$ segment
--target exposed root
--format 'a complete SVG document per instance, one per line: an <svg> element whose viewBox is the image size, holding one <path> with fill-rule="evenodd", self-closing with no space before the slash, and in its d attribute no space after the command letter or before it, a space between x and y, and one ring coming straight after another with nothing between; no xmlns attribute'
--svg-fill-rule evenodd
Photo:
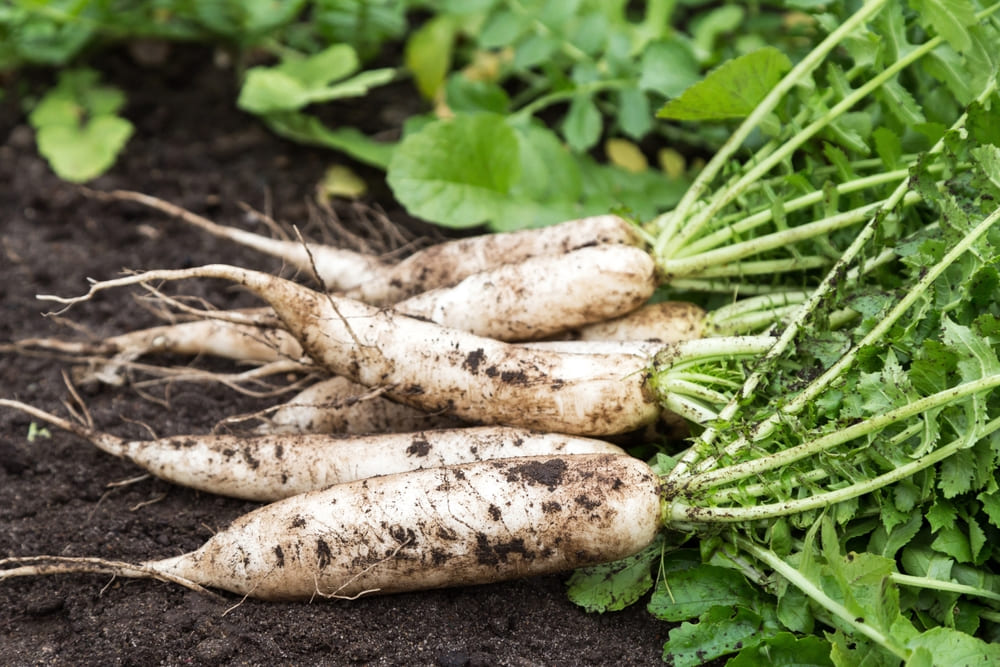
<svg viewBox="0 0 1000 667"><path fill-rule="evenodd" d="M57 574L103 574L138 579L152 579L179 585L220 601L224 598L191 580L158 570L155 566L107 560L99 558L89 557L35 556L31 557L15 557L0 559L0 581L21 577Z"/></svg>
<svg viewBox="0 0 1000 667"><path fill-rule="evenodd" d="M311 603L316 595L321 597L330 599L355 600L366 595L378 593L381 589L376 588L363 590L353 595L347 596L339 594L341 591L348 587L354 582L378 566L395 558L401 550L413 541L412 537L398 544L394 550L387 556L371 564L359 572L355 574L333 591L329 593L325 593L320 590L317 581L316 583L314 597L309 599Z"/></svg>

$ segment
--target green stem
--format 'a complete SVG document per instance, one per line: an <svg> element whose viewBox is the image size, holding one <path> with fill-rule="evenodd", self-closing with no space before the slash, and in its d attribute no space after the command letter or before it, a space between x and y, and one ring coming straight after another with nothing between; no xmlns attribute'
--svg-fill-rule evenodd
<svg viewBox="0 0 1000 667"><path fill-rule="evenodd" d="M610 79L595 81L580 85L570 89L558 90L547 94L527 104L511 114L512 122L519 122L533 115L539 111L551 105L565 101L581 95L588 95L603 91L627 88L635 85L635 81L626 79Z"/></svg>
<svg viewBox="0 0 1000 667"><path fill-rule="evenodd" d="M884 201L884 206L858 234L854 241L845 251L810 297L788 323L774 345L762 359L761 368L768 368L768 363L782 355L794 339L805 322L827 297L862 250L874 238L883 218L907 195L908 183L904 182ZM837 376L826 373L809 384L797 398L808 394L809 400L792 402L756 428L753 440L762 439L772 432L785 414L795 414L828 387ZM698 440L677 464L667 478L676 483L682 483L683 478L689 476L689 469L701 457L711 453L711 447L719 431L710 427L703 432ZM986 232L1000 213L999 209L986 219L940 262L932 270L935 277L942 271L977 238ZM739 408L739 400L751 396L763 380L763 371L755 371L748 378L738 396L720 412L720 419L730 420ZM748 440L742 435L724 449L724 453L731 456L741 448L748 446ZM990 80L976 100L981 103L996 90L997 82L995 78ZM849 354L849 361L845 364L836 364L842 373L853 360L859 347L855 346ZM942 136L926 154L933 155L943 149L944 141ZM701 472L715 465L714 456L710 456L698 466ZM963 114L950 129L962 128L967 118L967 114ZM904 299L915 299L920 289L914 289ZM891 326L886 320L881 323L880 328ZM894 310L897 319L904 311ZM930 282L921 281L925 290Z"/></svg>
<svg viewBox="0 0 1000 667"><path fill-rule="evenodd" d="M658 266L663 275L668 279L674 276L725 275L708 273L705 267L717 267L751 255L786 247L804 240L827 235L833 232L867 220L888 201L881 200L808 223L775 232L746 241L703 252L698 255L675 259L665 259L658 261ZM922 199L917 193L910 193L903 198L902 206L912 205Z"/></svg>
<svg viewBox="0 0 1000 667"><path fill-rule="evenodd" d="M733 539L738 547L764 563L822 607L860 634L865 636L903 661L909 659L909 651L873 626L859 619L843 605L830 597L809 579L772 551L761 548L750 540L738 536Z"/></svg>
<svg viewBox="0 0 1000 667"><path fill-rule="evenodd" d="M920 577L898 573L891 573L889 576L892 581L898 584L914 587L943 591L984 598L1000 602L1000 594L980 588L963 584L926 577Z"/></svg>
<svg viewBox="0 0 1000 667"><path fill-rule="evenodd" d="M823 508L861 496L911 476L943 460L969 446L969 437L962 436L926 455L884 474L838 489L795 500L747 507L699 507L669 500L664 512L665 521L684 525L694 523L736 523L775 518ZM988 423L975 435L977 440L987 436L1000 428L1000 417Z"/></svg>
<svg viewBox="0 0 1000 667"><path fill-rule="evenodd" d="M1000 374L989 376L932 394L901 407L815 439L753 460L701 473L686 481L684 487L685 494L698 490L735 482L777 468L782 467L864 436L873 434L901 421L928 411L948 405L962 399L1000 386Z"/></svg>
<svg viewBox="0 0 1000 667"><path fill-rule="evenodd" d="M824 469L818 468L799 474L791 475L788 479L773 483L762 482L749 485L745 487L721 490L712 496L713 502L726 502L734 498L759 497L771 493L777 486L797 487L809 484L813 484L823 479L830 477L830 472Z"/></svg>
<svg viewBox="0 0 1000 667"><path fill-rule="evenodd" d="M748 137L773 110L787 93L809 75L817 67L824 62L826 56L857 28L881 10L888 0L872 0L861 7L858 11L832 32L781 79L741 124L700 173L672 212L657 219L654 224L661 232L655 255L664 256L664 248L672 242L679 228L711 182Z"/></svg>
<svg viewBox="0 0 1000 667"><path fill-rule="evenodd" d="M686 246L678 252L672 253L671 258L676 260L688 257L722 245L738 234L746 232L773 220L773 209L769 207L733 222L726 222L724 227ZM900 169L857 179L837 185L832 191L837 194L847 194L878 186L901 181L909 177L909 169ZM781 204L786 213L791 213L824 201L830 194L825 190L818 190Z"/></svg>
<svg viewBox="0 0 1000 667"><path fill-rule="evenodd" d="M659 400L665 409L676 415L680 416L689 421L696 424L703 424L711 422L718 417L718 413L710 408L695 400L675 393L668 393L661 396Z"/></svg>
<svg viewBox="0 0 1000 667"><path fill-rule="evenodd" d="M727 403L731 397L723 393L708 388L701 384L692 382L674 377L670 378L658 384L658 390L674 396L683 396L713 404L723 405Z"/></svg>
<svg viewBox="0 0 1000 667"><path fill-rule="evenodd" d="M739 195L749 185L760 179L775 166L790 156L796 149L903 69L928 53L943 42L942 38L936 36L918 47L859 87L833 107L785 142L780 149L753 166L737 181L714 195L711 202L685 223L684 230L672 241L675 247L682 246L725 206Z"/></svg>
<svg viewBox="0 0 1000 667"><path fill-rule="evenodd" d="M703 293L719 293L732 295L734 298L743 295L763 296L771 294L781 294L788 288L780 285L745 283L736 285L730 280L715 280L696 278L680 278L670 282L670 287L675 291L691 291Z"/></svg>

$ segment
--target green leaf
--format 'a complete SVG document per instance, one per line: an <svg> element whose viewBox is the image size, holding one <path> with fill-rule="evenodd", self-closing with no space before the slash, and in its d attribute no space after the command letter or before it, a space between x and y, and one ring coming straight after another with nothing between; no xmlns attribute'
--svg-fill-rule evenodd
<svg viewBox="0 0 1000 667"><path fill-rule="evenodd" d="M697 623L685 622L671 630L663 651L663 661L675 667L696 667L714 659L743 649L745 651L773 637L778 627L774 624L769 624L757 613L745 607L715 606L704 613Z"/></svg>
<svg viewBox="0 0 1000 667"><path fill-rule="evenodd" d="M936 538L931 545L933 549L950 556L960 563L967 563L973 560L972 550L968 536L956 526L951 526L941 529Z"/></svg>
<svg viewBox="0 0 1000 667"><path fill-rule="evenodd" d="M396 145L373 140L354 128L348 127L332 129L328 128L316 117L303 113L291 111L266 114L262 118L265 124L278 135L305 144L319 145L342 152L359 161L386 170Z"/></svg>
<svg viewBox="0 0 1000 667"><path fill-rule="evenodd" d="M314 0L311 10L311 23L327 43L335 44L340 43L351 44L364 61L376 55L382 43L388 39L401 36L406 31L406 4L395 0L366 0L362 3L355 0Z"/></svg>
<svg viewBox="0 0 1000 667"><path fill-rule="evenodd" d="M562 131L570 146L578 152L585 152L595 145L600 138L603 127L602 117L590 95L578 95L573 98L562 126Z"/></svg>
<svg viewBox="0 0 1000 667"><path fill-rule="evenodd" d="M389 165L387 179L395 196L411 214L450 227L473 227L491 219L506 204L510 192L520 175L519 143L514 131L499 114L458 114L454 119L431 122L420 131L404 138L395 151Z"/></svg>
<svg viewBox="0 0 1000 667"><path fill-rule="evenodd" d="M521 170L517 183L512 187L511 193L515 198L540 203L558 201L577 204L582 194L581 160L562 143L554 132L539 123L514 126L518 139Z"/></svg>
<svg viewBox="0 0 1000 667"><path fill-rule="evenodd" d="M739 572L728 568L709 565L701 565L697 567L665 574L658 582L648 606L649 612L661 620L672 621L680 621L698 617L713 607L743 605L753 608L759 596Z"/></svg>
<svg viewBox="0 0 1000 667"><path fill-rule="evenodd" d="M774 47L766 47L727 62L711 72L701 81L693 85L683 92L681 96L666 103L657 113L657 117L677 120L719 120L744 117L750 114L791 67L791 60Z"/></svg>
<svg viewBox="0 0 1000 667"><path fill-rule="evenodd" d="M912 650L925 649L934 657L934 665L981 665L1000 664L1000 644L989 644L980 639L950 628L936 627L922 633L908 642L907 647Z"/></svg>
<svg viewBox="0 0 1000 667"><path fill-rule="evenodd" d="M618 121L623 132L628 136L638 140L647 134L653 126L652 116L647 95L637 88L626 88L618 93Z"/></svg>
<svg viewBox="0 0 1000 667"><path fill-rule="evenodd" d="M434 100L442 88L451 64L452 52L456 31L455 22L447 15L439 15L425 23L409 37L405 49L405 65L414 76L420 94L427 100Z"/></svg>
<svg viewBox="0 0 1000 667"><path fill-rule="evenodd" d="M787 632L780 632L757 644L745 648L734 658L727 663L727 667L758 667L764 664L775 667L831 667L835 664L830 658L831 647L829 643L817 636L799 637Z"/></svg>
<svg viewBox="0 0 1000 667"><path fill-rule="evenodd" d="M643 52L640 63L639 87L644 90L657 92L668 97L676 97L700 79L700 69L689 45L676 39L653 42Z"/></svg>
<svg viewBox="0 0 1000 667"><path fill-rule="evenodd" d="M257 114L298 110L310 104L341 98L360 96L366 94L370 88L385 84L394 78L396 70L389 68L377 69L362 72L353 77L332 83L356 71L358 64L357 56L352 47L345 45L334 45L310 57L289 56L276 67L255 67L248 71L237 102L239 108Z"/></svg>
<svg viewBox="0 0 1000 667"><path fill-rule="evenodd" d="M218 34L243 43L251 42L257 35L272 30L293 20L305 4L305 0L214 0L210 2L202 2L192 3L194 14L203 25Z"/></svg>
<svg viewBox="0 0 1000 667"><path fill-rule="evenodd" d="M447 105L454 112L471 112L484 111L502 114L508 112L510 100L505 90L500 86L492 82L473 80L459 72L451 75L448 79L445 88Z"/></svg>
<svg viewBox="0 0 1000 667"><path fill-rule="evenodd" d="M971 47L971 38L967 28L976 22L975 8L971 0L910 0L910 5L920 13L921 22L946 40L958 51L963 51Z"/></svg>
<svg viewBox="0 0 1000 667"><path fill-rule="evenodd" d="M129 121L114 115L124 103L124 95L115 88L98 85L98 73L88 68L61 72L57 85L44 96L29 115L29 121L35 129L39 152L46 158L57 175L68 181L84 182L99 176L111 166L133 132L133 126Z"/></svg>
<svg viewBox="0 0 1000 667"><path fill-rule="evenodd" d="M653 563L658 560L663 548L663 536L639 553L627 558L610 563L576 570L568 580L568 597L589 612L603 612L620 610L634 603L654 585L651 570Z"/></svg>

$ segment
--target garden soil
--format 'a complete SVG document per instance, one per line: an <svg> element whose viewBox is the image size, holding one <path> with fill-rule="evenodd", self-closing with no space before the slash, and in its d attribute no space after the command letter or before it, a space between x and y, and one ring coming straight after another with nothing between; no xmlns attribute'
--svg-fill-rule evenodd
<svg viewBox="0 0 1000 667"><path fill-rule="evenodd" d="M0 665L657 665L669 625L652 619L641 604L617 613L591 614L572 604L565 595L565 577L545 577L500 584L381 597L289 604L227 598L221 602L167 583L72 574L0 583ZM129 49L106 53L94 60L106 80L127 92L125 114L137 129L112 171L87 185L97 190L130 189L164 198L220 222L269 233L261 214L301 228L308 235L359 247L408 250L438 239L441 232L408 218L392 200L378 171L352 165L339 154L282 141L235 107L236 76L217 54L197 47L173 48L164 63L142 65ZM100 201L54 176L38 152L21 106L51 83L48 72L29 72L2 83L0 113L0 343L29 337L98 338L160 323L136 290L114 290L53 317L35 294L81 295L90 279L112 278L127 269L180 268L220 261L293 275L277 262L219 241L138 205ZM191 550L253 505L180 488L151 478L75 437L56 431L28 440L31 419L6 409L0 412L0 557L42 554L101 557L129 561L163 558ZM98 427L128 438L208 432L226 417L262 409L280 398L247 396L219 384L176 382L136 386L146 376L136 372L126 386L80 386L81 396ZM73 364L53 357L0 353L0 394L61 414L68 394L61 377ZM370 98L333 108L327 120L374 130L396 127L417 103L405 82ZM329 166L351 165L371 188L360 201L325 201L316 191ZM218 307L256 306L251 296L215 281L192 281L170 286L171 292L207 298ZM224 372L242 369L207 361L198 365ZM181 365L187 360L159 358L150 362Z"/></svg>

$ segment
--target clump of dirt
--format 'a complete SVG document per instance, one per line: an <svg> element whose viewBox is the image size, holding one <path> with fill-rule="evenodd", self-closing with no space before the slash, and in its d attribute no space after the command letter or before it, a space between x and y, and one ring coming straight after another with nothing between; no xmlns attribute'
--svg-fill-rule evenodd
<svg viewBox="0 0 1000 667"><path fill-rule="evenodd" d="M655 621L641 606L604 616L587 614L566 599L561 576L503 584L345 601L281 604L231 598L224 604L168 584L87 575L29 579L0 583L0 664L101 665L199 664L540 665L657 665L669 625ZM124 269L181 268L220 261L289 274L279 263L206 236L136 205L97 202L56 178L36 152L32 134L13 94L0 108L0 342L40 336L100 337L160 323L131 290L111 291L53 318L35 294L78 295L86 290L86 278L110 278ZM218 221L268 233L257 217L247 213L241 202L319 237L332 217L313 203L315 185L330 164L347 162L342 156L281 141L234 107L237 92L233 72L213 66L212 52L198 48L174 48L166 66L143 68L122 52L105 53L96 64L108 80L128 92L127 114L137 130L113 171L88 185L97 189L130 189L161 197ZM27 441L30 418L6 410L0 413L0 557L41 554L102 557L132 561L162 558L190 550L253 505L179 488L151 478L76 438L59 432ZM261 409L279 399L245 396L218 385L176 383L145 388L88 386L80 388L97 426L126 438L206 432L227 416ZM438 233L408 217L392 203L378 172L353 165L370 184L372 194L362 203L335 203L333 234L345 243L384 249ZM50 357L0 354L0 394L60 413L67 394L60 374L66 364ZM342 118L359 125L381 121L387 110L415 104L406 84L343 108ZM213 281L187 282L175 289L225 307L258 305L249 295ZM26 77L6 90L31 90L41 82Z"/></svg>

